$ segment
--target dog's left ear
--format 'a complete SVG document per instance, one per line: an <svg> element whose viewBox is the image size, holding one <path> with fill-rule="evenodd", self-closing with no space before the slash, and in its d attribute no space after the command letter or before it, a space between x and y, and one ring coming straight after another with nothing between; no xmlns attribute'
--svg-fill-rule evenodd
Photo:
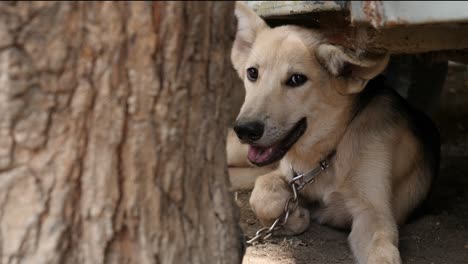
<svg viewBox="0 0 468 264"><path fill-rule="evenodd" d="M315 54L318 61L328 72L341 81L344 82L339 88L339 92L345 94L350 94L357 93L363 90L368 80L372 79L383 71L387 65L389 58L389 54L374 54L363 52L349 51L339 46L328 44L322 44L317 47Z"/></svg>
<svg viewBox="0 0 468 264"><path fill-rule="evenodd" d="M237 26L237 31L231 54L231 59L234 67L237 71L241 78L243 78L245 64L258 33L264 29L268 28L268 25L251 9L245 4L241 1L237 1L235 8L235 15L238 21Z"/></svg>

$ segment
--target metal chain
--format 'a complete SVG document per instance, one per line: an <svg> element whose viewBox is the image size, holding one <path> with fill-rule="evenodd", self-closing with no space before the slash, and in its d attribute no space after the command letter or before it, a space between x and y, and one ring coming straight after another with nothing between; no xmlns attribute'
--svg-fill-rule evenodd
<svg viewBox="0 0 468 264"><path fill-rule="evenodd" d="M284 226L287 222L290 215L295 211L298 206L299 202L298 197L298 186L297 181L294 177L289 183L289 185L292 190L292 195L285 204L284 211L273 223L270 227L265 227L260 229L256 232L255 236L246 242L249 246L257 242L264 241L272 236L273 232L279 229Z"/></svg>
<svg viewBox="0 0 468 264"><path fill-rule="evenodd" d="M256 233L254 237L246 241L247 245L251 245L256 242L260 242L264 241L272 236L273 232L283 227L287 222L290 215L295 211L298 206L299 202L298 197L298 192L308 184L315 181L315 177L322 171L329 167L330 163L326 160L322 160L319 164L320 166L308 173L298 175L294 170L291 164L291 169L293 173L293 177L288 184L292 191L292 195L285 204L284 211L273 223L270 227L266 227L259 229ZM335 154L332 152L331 156Z"/></svg>

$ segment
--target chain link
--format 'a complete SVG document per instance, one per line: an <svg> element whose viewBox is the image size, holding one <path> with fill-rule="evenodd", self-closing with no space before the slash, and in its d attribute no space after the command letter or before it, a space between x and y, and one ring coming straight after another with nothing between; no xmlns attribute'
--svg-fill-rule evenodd
<svg viewBox="0 0 468 264"><path fill-rule="evenodd" d="M283 227L287 222L289 217L297 208L299 203L298 196L298 191L305 187L308 183L312 183L315 181L315 177L330 166L330 159L336 154L333 152L324 160L320 161L319 166L310 172L298 175L294 170L291 164L291 169L293 173L293 176L288 185L292 189L292 194L286 202L285 204L284 211L273 223L270 227L264 227L260 229L256 232L255 236L245 242L250 246L256 242L262 242L271 237L273 232Z"/></svg>
<svg viewBox="0 0 468 264"><path fill-rule="evenodd" d="M297 209L299 203L298 196L297 183L294 178L290 181L289 185L292 190L292 194L289 198L285 204L284 211L281 216L276 219L270 227L265 227L260 229L256 232L255 236L246 242L250 246L256 242L261 242L266 240L272 236L273 232L281 228L286 224L288 220L290 215Z"/></svg>

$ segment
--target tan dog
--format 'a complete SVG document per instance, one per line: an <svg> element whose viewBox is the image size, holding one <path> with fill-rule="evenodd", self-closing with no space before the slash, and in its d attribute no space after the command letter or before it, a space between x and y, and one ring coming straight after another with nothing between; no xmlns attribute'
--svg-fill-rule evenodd
<svg viewBox="0 0 468 264"><path fill-rule="evenodd" d="M437 129L428 118L411 107L393 91L382 86L378 79L370 81L385 69L389 55L373 55L363 52L351 51L328 43L319 32L295 26L270 27L248 7L238 1L235 12L238 19L238 29L232 52L232 62L245 85L246 97L234 127L237 136L249 146L236 144L231 136L228 143L228 161L230 165L240 166L247 165L245 157L254 165L263 166L280 161L278 169L259 177L256 181L250 200L251 207L263 225L269 225L283 213L285 204L291 193L288 182L294 176L291 167L298 173L305 173L318 166L319 162L332 153L336 153L330 166L300 192L301 197L316 204L309 215L307 208L299 207L290 218L284 227L293 233L301 233L309 226L309 219L337 227L351 227L349 238L351 249L359 263L401 263L398 247L398 226L419 205L428 193L432 180L438 169L439 155L439 141Z"/></svg>

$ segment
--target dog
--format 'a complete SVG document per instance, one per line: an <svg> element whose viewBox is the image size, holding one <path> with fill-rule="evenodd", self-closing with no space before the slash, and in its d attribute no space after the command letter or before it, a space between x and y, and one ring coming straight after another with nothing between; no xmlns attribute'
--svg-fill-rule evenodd
<svg viewBox="0 0 468 264"><path fill-rule="evenodd" d="M286 202L292 194L288 183L294 175L308 172L319 166L324 160L330 165L316 176L313 183L307 184L299 193L302 200L311 204L311 209L302 203L293 211L284 227L291 235L304 232L311 221L340 228L351 228L348 240L356 262L370 264L401 263L398 247L398 228L426 197L438 170L440 150L438 130L429 117L416 110L394 91L385 87L379 74L383 72L389 60L389 54L374 54L364 51L348 49L329 42L319 31L292 25L288 25L271 28L245 4L237 1L235 10L238 26L231 55L233 65L244 84L246 93L244 102L228 139L228 165L240 167L254 165L260 167L269 165L273 167L268 173L257 178L249 201L254 214L264 226L269 226L283 214Z"/></svg>

